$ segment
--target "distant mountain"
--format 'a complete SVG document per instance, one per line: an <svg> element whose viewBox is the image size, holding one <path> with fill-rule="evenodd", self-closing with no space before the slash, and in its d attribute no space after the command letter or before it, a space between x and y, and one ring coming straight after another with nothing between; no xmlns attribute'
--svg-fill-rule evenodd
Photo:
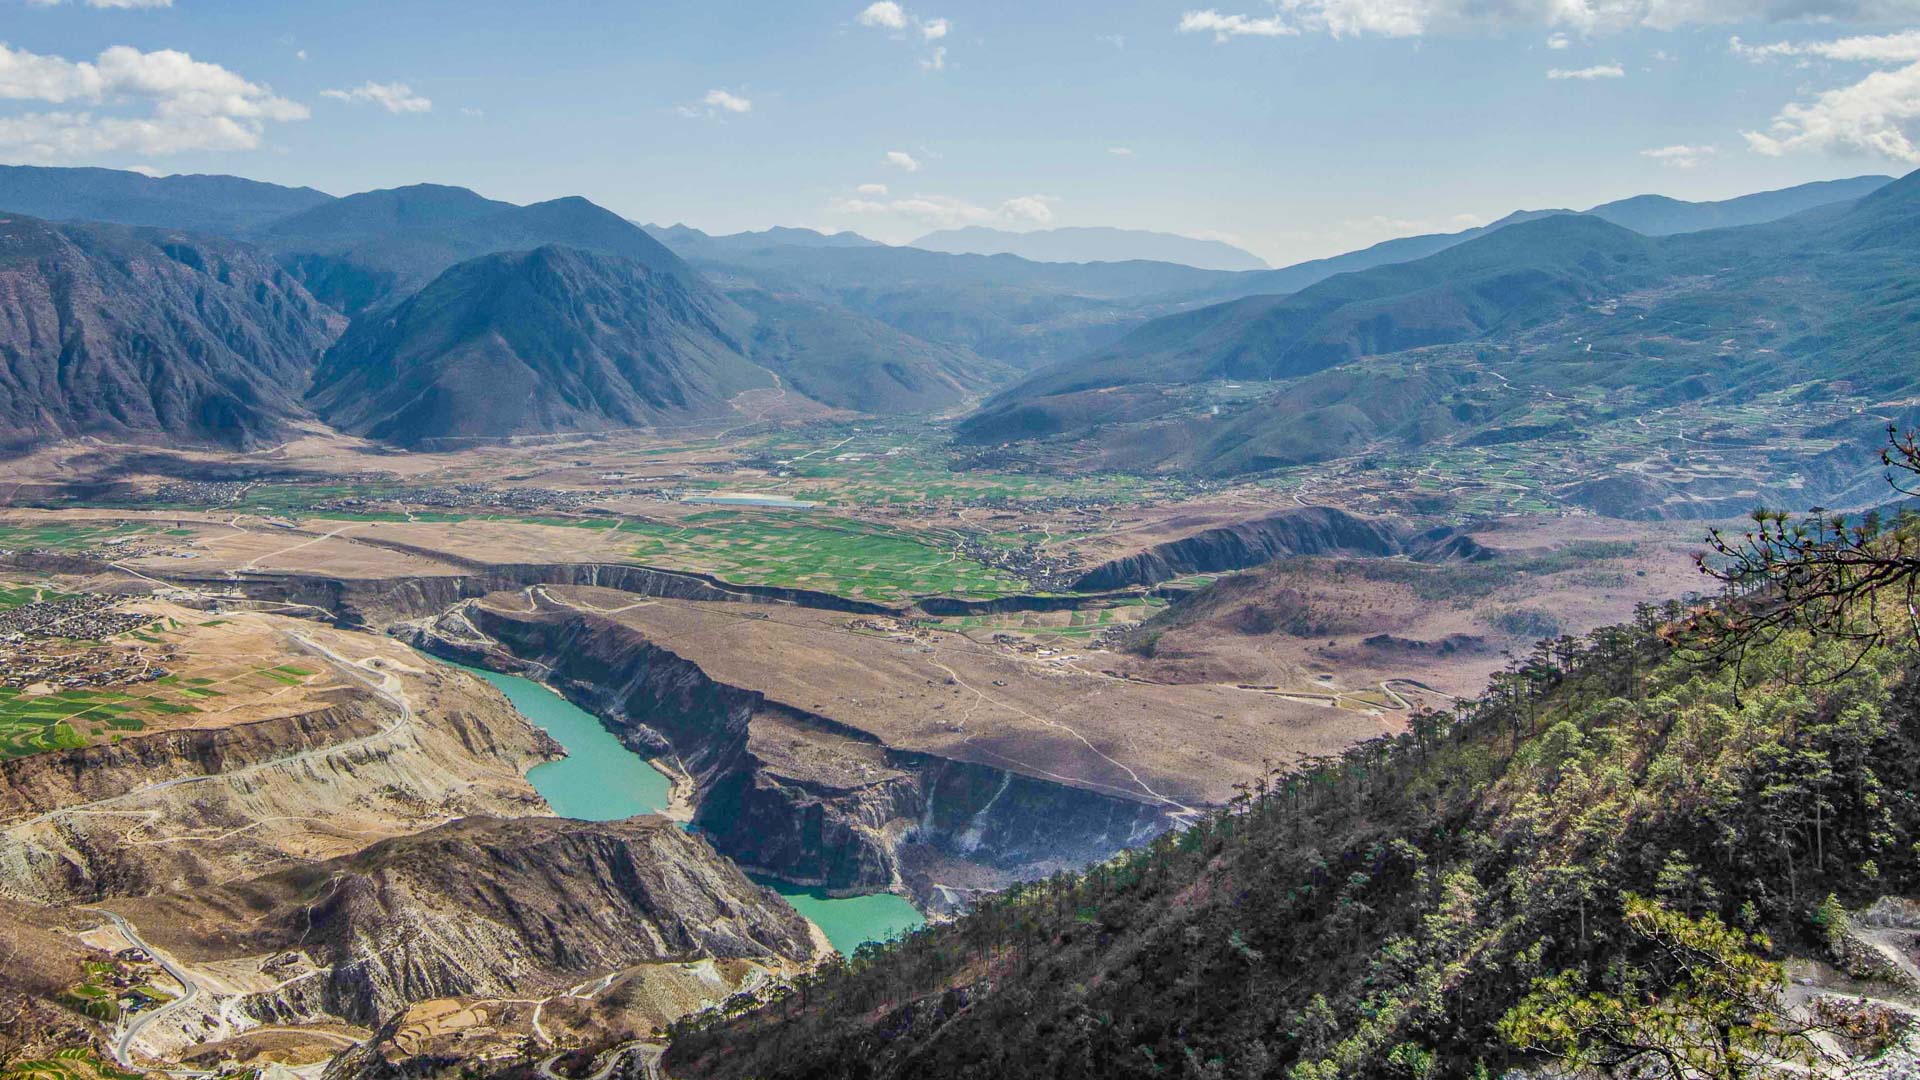
<svg viewBox="0 0 1920 1080"><path fill-rule="evenodd" d="M1233 271L1264 270L1269 265L1258 257L1231 244L1161 232L1107 227L1067 227L1016 233L977 225L933 232L913 241L910 246L954 254L1010 254L1034 261L1078 263L1097 262L1152 261L1173 263L1204 269Z"/></svg>
<svg viewBox="0 0 1920 1080"><path fill-rule="evenodd" d="M310 188L292 188L225 175L181 175L152 178L135 172L96 168L66 168L0 165L0 210L56 221L83 220L178 229L235 236L273 220L330 202L334 197Z"/></svg>
<svg viewBox="0 0 1920 1080"><path fill-rule="evenodd" d="M289 422L304 416L298 400L312 364L340 331L342 320L270 259L243 245L175 231L87 223L57 224L19 215L0 215L0 422L0 444L12 446L79 437L248 448L283 438Z"/></svg>
<svg viewBox="0 0 1920 1080"><path fill-rule="evenodd" d="M1497 231L1429 258L1336 277L1303 291L1279 297L1253 297L1151 321L1106 350L1038 374L999 396L1003 402L1121 385L1225 379L1273 380L1304 375L1364 356L1465 339L1505 325L1523 324L1539 315L1594 296L1617 280L1655 280L1654 242L1628 230L1582 215L1557 215ZM986 419L973 420L969 429L979 432Z"/></svg>
<svg viewBox="0 0 1920 1080"><path fill-rule="evenodd" d="M1888 360L1912 353L1920 302L1907 283L1920 278L1920 172L1850 202L1822 204L1770 223L1649 237L1589 215L1561 214L1505 226L1421 259L1341 274L1291 294L1245 298L1153 319L1111 345L1044 370L1001 392L960 426L963 440L992 444L1040 437L1074 440L1090 466L1228 475L1320 460L1377 445L1415 447L1442 440L1470 446L1577 437L1587 422L1704 398L1738 405L1769 389L1796 387L1815 396L1831 381L1868 400L1904 400L1920 390L1913 367ZM1807 469L1794 491L1727 492L1711 510L1737 513L1769 498L1796 498L1852 482L1838 463ZM1268 396L1211 406L1201 387L1238 381L1277 383ZM1664 496L1647 492L1624 501L1595 488L1615 513L1662 514ZM1574 406L1567 401L1599 390L1600 402ZM1541 401L1551 403L1544 416L1528 412Z"/></svg>
<svg viewBox="0 0 1920 1080"><path fill-rule="evenodd" d="M270 224L258 233L257 241L283 258L319 297L352 314L389 304L416 290L453 265L488 253L525 250L554 243L619 256L660 272L691 278L693 272L677 256L630 222L580 197L570 197L524 206L490 200L463 188L427 184L352 195Z"/></svg>
<svg viewBox="0 0 1920 1080"><path fill-rule="evenodd" d="M685 258L710 257L782 246L842 248L853 247L880 247L886 246L849 230L829 234L806 228L775 227L764 230L720 235L709 234L682 224L667 226L648 224L642 226L649 234Z"/></svg>
<svg viewBox="0 0 1920 1080"><path fill-rule="evenodd" d="M697 282L624 258L550 245L533 251L492 254L457 265L386 314L359 318L319 365L308 399L317 413L335 427L372 438L408 444L429 440L617 429L725 415L731 398L744 390L775 385L771 375L745 358L748 322L738 308Z"/></svg>
<svg viewBox="0 0 1920 1080"><path fill-rule="evenodd" d="M1831 181L1816 182L1714 202L1686 202L1658 195L1644 195L1595 206L1586 212L1646 235L1658 236L1772 222L1816 207L1858 200L1892 181L1892 176L1872 175Z"/></svg>
<svg viewBox="0 0 1920 1080"><path fill-rule="evenodd" d="M660 234L709 278L729 288L747 287L839 306L880 321L924 341L961 349L1025 370L1104 345L1144 319L1190 302L1182 298L1242 275L1159 262L1069 264L1036 262L1009 255L953 255L907 247L780 245L717 251L701 246L697 238L663 229Z"/></svg>
<svg viewBox="0 0 1920 1080"><path fill-rule="evenodd" d="M1643 195L1596 206L1583 212L1651 237L1776 221L1817 207L1848 203L1865 195L1892 179L1884 176L1865 176L1849 179L1812 183L1715 202L1685 202L1657 195ZM1424 258L1506 227L1554 215L1580 213L1571 209L1519 210L1487 225L1445 234L1424 234L1388 240L1354 252L1296 264L1262 273L1247 274L1219 283L1192 299L1223 300L1246 296L1296 292L1335 275Z"/></svg>
<svg viewBox="0 0 1920 1080"><path fill-rule="evenodd" d="M754 359L777 374L796 392L833 407L872 413L916 413L944 410L1006 384L1016 374L1007 366L964 349L921 340L876 320L827 303L751 289L727 294L757 318L750 342Z"/></svg>

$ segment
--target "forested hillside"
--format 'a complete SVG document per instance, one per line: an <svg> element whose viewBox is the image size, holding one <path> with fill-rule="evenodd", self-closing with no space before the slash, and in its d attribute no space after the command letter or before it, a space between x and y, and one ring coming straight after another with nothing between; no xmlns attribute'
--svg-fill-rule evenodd
<svg viewBox="0 0 1920 1080"><path fill-rule="evenodd" d="M1682 604L1643 610L1636 623L1542 644L1474 700L1333 759L1279 772L1228 809L1110 863L1011 891L959 921L859 955L761 1010L680 1034L667 1065L677 1077L1262 1077L1485 1076L1558 1058L1620 1075L1737 1077L1774 1063L1822 1059L1841 1044L1780 1003L1783 961L1845 957L1856 974L1874 975L1871 952L1851 945L1844 911L1920 889L1920 712L1910 637L1847 637L1866 609L1800 594L1798 609L1766 622L1732 649ZM1876 1051L1899 1025L1884 1018L1853 1030L1855 1051Z"/></svg>

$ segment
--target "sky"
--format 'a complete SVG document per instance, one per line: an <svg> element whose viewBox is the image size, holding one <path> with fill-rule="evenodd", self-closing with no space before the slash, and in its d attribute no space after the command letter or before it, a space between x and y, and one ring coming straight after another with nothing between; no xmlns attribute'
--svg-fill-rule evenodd
<svg viewBox="0 0 1920 1080"><path fill-rule="evenodd" d="M1101 4L1011 0L617 2L612 0L0 0L0 162L228 173L341 193L427 181L461 185L514 203L579 194L639 221L688 224L717 233L786 225L849 230L898 244L941 227L1129 226L1228 240L1278 265L1339 253L1400 234L1463 229L1523 208L1576 208L1645 192L1708 200L1814 180L1920 168L1920 0L1113 0Z"/></svg>

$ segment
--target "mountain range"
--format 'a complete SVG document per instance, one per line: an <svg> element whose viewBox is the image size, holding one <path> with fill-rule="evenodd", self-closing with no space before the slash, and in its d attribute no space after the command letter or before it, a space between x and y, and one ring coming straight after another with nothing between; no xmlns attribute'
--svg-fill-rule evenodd
<svg viewBox="0 0 1920 1080"><path fill-rule="evenodd" d="M1650 237L1592 215L1558 214L1517 222L1418 259L1340 274L1290 294L1244 298L1151 320L1109 347L1036 373L993 398L960 428L961 438L989 444L1031 438L1097 439L1114 467L1183 469L1222 476L1324 459L1382 439L1410 446L1466 436L1498 441L1539 435L1514 412L1526 399L1484 392L1518 379L1552 394L1604 387L1614 412L1719 396L1731 402L1810 381L1846 380L1858 392L1893 397L1911 391L1911 372L1885 358L1903 353L1915 302L1905 285L1920 269L1910 241L1920 220L1920 173L1877 188L1868 196L1757 225ZM1236 408L1199 410L1189 390L1237 381L1277 383L1271 392Z"/></svg>
<svg viewBox="0 0 1920 1080"><path fill-rule="evenodd" d="M1470 437L1501 422L1500 409L1453 400L1476 392L1462 366L1377 364L1362 379L1348 369L1364 360L1474 343L1554 360L1553 379L1608 379L1649 400L1682 387L1733 392L1723 346L1670 330L1676 320L1795 359L1794 372L1904 386L1871 360L1904 341L1901 240L1911 235L1910 183L1868 176L1702 204L1643 195L1584 212L1527 211L1465 233L1405 238L1326 261L1238 273L1153 260L1064 262L886 246L854 234L782 228L716 237L685 226L642 227L577 196L521 206L436 184L342 196L233 178L14 167L0 169L0 207L13 240L0 269L19 316L4 327L9 365L0 377L0 440L13 447L81 437L251 447L320 420L368 438L411 442L713 422L744 414L759 390L790 414L936 412L995 394L959 431L971 443L1082 437L1098 428L1105 465L1226 475L1330 455L1375 441ZM1260 405L1190 416L1192 388L1234 380L1281 384ZM1610 366L1560 355L1548 329L1609 347ZM1610 322L1587 309L1626 297L1659 297ZM1757 329L1760 312L1795 331Z"/></svg>
<svg viewBox="0 0 1920 1080"><path fill-rule="evenodd" d="M956 254L1010 254L1034 261L1078 263L1093 262L1155 261L1175 263L1202 269L1241 271L1269 269L1268 264L1256 255L1223 241L1194 238L1170 233L1107 227L1070 227L1014 232L982 226L969 226L932 232L911 242L911 247Z"/></svg>

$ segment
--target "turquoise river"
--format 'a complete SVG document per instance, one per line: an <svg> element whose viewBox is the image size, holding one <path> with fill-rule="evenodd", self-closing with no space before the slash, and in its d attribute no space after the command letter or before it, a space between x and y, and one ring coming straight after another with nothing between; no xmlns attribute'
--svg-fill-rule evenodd
<svg viewBox="0 0 1920 1080"><path fill-rule="evenodd" d="M526 778L559 815L584 820L614 820L664 810L669 805L670 782L665 775L618 741L597 719L540 682L457 664L498 688L526 719L555 738L567 750L567 758L535 766ZM841 898L767 879L756 879L776 890L801 913L818 925L836 949L849 954L862 943L885 939L923 924L923 919L906 899L890 892Z"/></svg>

